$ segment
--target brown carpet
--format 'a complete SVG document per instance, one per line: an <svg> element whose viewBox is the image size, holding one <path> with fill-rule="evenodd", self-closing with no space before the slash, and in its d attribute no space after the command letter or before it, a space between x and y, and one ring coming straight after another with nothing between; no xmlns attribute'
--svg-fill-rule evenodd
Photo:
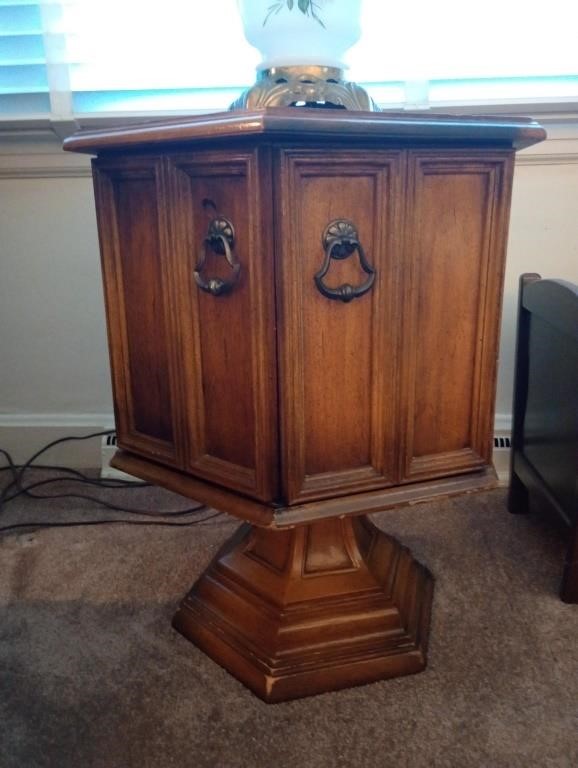
<svg viewBox="0 0 578 768"><path fill-rule="evenodd" d="M265 705L169 626L177 603L237 522L222 517L191 528L109 526L41 530L0 538L0 767L5 768L107 768L128 767L309 768L369 767L422 768L575 768L578 764L578 606L563 605L557 597L563 550L561 535L535 517L512 517L506 510L502 490L376 515L377 524L402 539L437 577L428 670L422 674L280 705ZM70 500L42 504L28 499L10 505L1 523L48 517L61 520L107 516L92 504ZM157 489L115 493L113 500L173 508L183 501Z"/></svg>

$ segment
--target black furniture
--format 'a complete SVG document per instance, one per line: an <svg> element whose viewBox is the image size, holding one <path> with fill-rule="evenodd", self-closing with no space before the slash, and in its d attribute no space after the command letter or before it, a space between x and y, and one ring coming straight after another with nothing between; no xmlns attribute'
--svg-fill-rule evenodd
<svg viewBox="0 0 578 768"><path fill-rule="evenodd" d="M546 280L535 274L523 274L520 279L514 405L514 415L510 486L508 506L511 513L527 513L530 500L535 498L543 509L558 517L570 530L569 542L560 593L563 602L578 603L578 286L559 280Z"/></svg>

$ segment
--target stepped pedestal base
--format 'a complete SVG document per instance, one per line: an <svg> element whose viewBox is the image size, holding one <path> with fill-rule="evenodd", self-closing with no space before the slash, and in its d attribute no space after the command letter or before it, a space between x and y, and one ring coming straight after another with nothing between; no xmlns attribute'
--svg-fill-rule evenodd
<svg viewBox="0 0 578 768"><path fill-rule="evenodd" d="M174 627L265 701L277 702L418 672L425 668L433 585L432 575L413 558L409 550L374 526L366 516L355 518L335 518L282 531L243 525L227 542L185 598L173 620Z"/></svg>

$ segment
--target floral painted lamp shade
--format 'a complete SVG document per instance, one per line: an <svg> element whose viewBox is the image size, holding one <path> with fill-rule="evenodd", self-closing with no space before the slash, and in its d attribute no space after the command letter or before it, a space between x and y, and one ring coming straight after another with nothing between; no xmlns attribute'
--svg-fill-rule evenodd
<svg viewBox="0 0 578 768"><path fill-rule="evenodd" d="M239 0L239 7L247 40L260 51L262 59L258 66L260 70L278 67L301 65L317 65L344 69L343 57L345 53L360 37L361 0L276 0Z"/></svg>

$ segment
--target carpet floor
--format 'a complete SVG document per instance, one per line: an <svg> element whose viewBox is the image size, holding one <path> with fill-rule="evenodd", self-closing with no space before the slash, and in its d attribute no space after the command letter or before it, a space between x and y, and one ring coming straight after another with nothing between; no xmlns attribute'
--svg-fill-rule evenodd
<svg viewBox="0 0 578 768"><path fill-rule="evenodd" d="M141 527L122 525L41 529L1 535L0 541L0 768L173 768L426 768L576 768L578 764L578 606L564 605L557 597L563 557L563 537L536 516L515 517L506 513L504 492L499 490L375 515L377 524L403 541L436 577L428 669L421 674L277 705L266 705L171 628L170 621L178 602L238 523L223 516L189 527ZM1 524L43 519L63 521L121 517L82 500L62 499L47 503L24 498L8 505ZM157 488L109 493L114 502L176 510L183 500Z"/></svg>

